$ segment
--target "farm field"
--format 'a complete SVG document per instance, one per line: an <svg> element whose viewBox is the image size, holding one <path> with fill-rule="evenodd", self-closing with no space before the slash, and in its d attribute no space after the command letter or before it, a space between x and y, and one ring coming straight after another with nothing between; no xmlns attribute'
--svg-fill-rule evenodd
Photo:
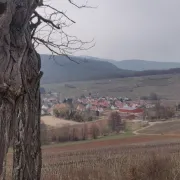
<svg viewBox="0 0 180 180"><path fill-rule="evenodd" d="M162 134L169 135L167 134L171 135L169 134L174 135L180 135L180 122L178 119L177 121L167 122L159 123L155 123L155 124L151 126L146 128L139 131L138 132L138 133L143 134Z"/></svg>
<svg viewBox="0 0 180 180"><path fill-rule="evenodd" d="M101 96L105 96L107 95L113 97L117 97L121 96L125 97L129 97L133 99L138 99L142 96L146 96L153 92L155 92L163 98L173 102L180 101L179 92L180 85L179 82L180 76L179 74L175 74L173 75L160 75L148 76L140 77L122 78L112 79L100 80L92 81L72 82L68 82L69 85L71 85L75 88L71 88L64 85L67 84L68 83L53 84L42 84L41 86L45 88L47 91L49 90L57 92L60 92L62 98L67 97L78 97L82 95L82 94L95 93L99 92Z"/></svg>
<svg viewBox="0 0 180 180"><path fill-rule="evenodd" d="M180 147L180 136L156 135L158 136L138 136L119 139L89 142L81 144L74 144L66 146L50 146L43 149L42 180L85 180L83 179L92 180L96 180L100 179L105 180L141 180L165 180L180 179L180 175L179 171L180 165L179 161L180 155L179 151ZM11 180L10 176L12 164L11 162L12 154L8 154L8 168L7 175Z"/></svg>
<svg viewBox="0 0 180 180"><path fill-rule="evenodd" d="M119 138L115 136L114 140L113 137L110 140L109 138L101 140L102 139L87 141L83 142L83 141L75 143L69 143L64 145L62 144L50 146L45 146L45 148L43 148L43 152L46 153L54 153L59 152L74 151L85 150L101 148L107 147L122 146L136 144L143 144L156 142L157 143L161 143L169 141L180 140L180 135L146 135L140 136L142 135L132 136L134 135L131 135L127 136L119 136Z"/></svg>
<svg viewBox="0 0 180 180"><path fill-rule="evenodd" d="M72 125L81 124L79 123L74 121L66 120L54 117L55 116L42 116L41 118L41 122L42 122L47 125L53 127L62 127L68 125Z"/></svg>

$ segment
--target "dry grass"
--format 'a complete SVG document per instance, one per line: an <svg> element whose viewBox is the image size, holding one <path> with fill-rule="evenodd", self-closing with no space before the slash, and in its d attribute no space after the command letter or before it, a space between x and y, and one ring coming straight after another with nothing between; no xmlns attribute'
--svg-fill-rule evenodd
<svg viewBox="0 0 180 180"><path fill-rule="evenodd" d="M68 122L72 122L73 121L65 120L64 119L64 124L62 123L61 125L57 126L48 126L48 125L47 121L49 121L50 119L48 118L52 118L52 120L59 121L61 122L61 120L57 118L46 116L42 117L47 119L48 120L43 122L45 122L46 126L41 127L41 136L42 144L48 144L54 142L61 142L82 140L91 139L93 138L92 133L94 129L97 129L99 133L96 135L101 136L103 136L111 132L111 130L112 129L108 128L108 121L107 119L94 121L91 122L79 123L74 122L74 124L72 123L68 124ZM64 140L61 139L63 138Z"/></svg>
<svg viewBox="0 0 180 180"><path fill-rule="evenodd" d="M49 126L56 127L62 127L66 125L75 125L80 123L76 123L78 122L63 119L57 118L53 116L42 116L41 119L41 121L45 124Z"/></svg>
<svg viewBox="0 0 180 180"><path fill-rule="evenodd" d="M111 180L176 180L180 180L180 153L179 155L180 143L175 143L171 144L167 144L145 145L122 146L116 147L104 148L88 150L84 151L48 153L49 154L44 153L43 155L42 180ZM8 176L10 179L10 168L8 171ZM11 161L8 164L9 168L11 165Z"/></svg>
<svg viewBox="0 0 180 180"><path fill-rule="evenodd" d="M179 120L177 121L168 122L158 123L153 125L149 127L144 129L145 130L138 131L138 133L149 134L172 134L170 135L176 134L176 135L180 134L180 122Z"/></svg>

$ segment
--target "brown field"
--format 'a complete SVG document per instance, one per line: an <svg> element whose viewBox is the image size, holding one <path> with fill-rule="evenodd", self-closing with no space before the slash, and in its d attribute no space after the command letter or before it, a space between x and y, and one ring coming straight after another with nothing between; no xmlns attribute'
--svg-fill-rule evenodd
<svg viewBox="0 0 180 180"><path fill-rule="evenodd" d="M175 134L177 135L179 134L180 136L180 121L178 120L179 121L165 122L161 123L157 123L149 127L142 130L138 131L138 133L147 134L164 134L169 135L167 134L171 135Z"/></svg>
<svg viewBox="0 0 180 180"><path fill-rule="evenodd" d="M41 129L41 134L42 138L41 139L43 144L47 144L53 142L62 142L62 138L70 139L69 138L71 135L71 139L72 141L73 137L77 137L79 141L80 140L83 140L84 135L86 136L85 140L93 138L92 137L92 128L94 127L98 128L98 136L104 136L105 130L107 129L108 125L108 120L106 119L93 121L89 122L81 123L77 123L72 121L66 120L61 120L57 118L55 118L57 120L54 122L49 122L49 120L50 118L55 119L53 118L55 117L50 117L47 121L45 121L43 122L47 125L47 129ZM57 124L58 122L64 122L58 125Z"/></svg>
<svg viewBox="0 0 180 180"><path fill-rule="evenodd" d="M167 180L180 180L180 162L179 160L180 156L179 152L180 146L180 136L160 136L140 136L118 139L85 143L65 146L50 146L43 149L43 155L42 180L110 180ZM10 180L11 165L10 159L12 155L9 153L8 170L8 176Z"/></svg>
<svg viewBox="0 0 180 180"><path fill-rule="evenodd" d="M100 140L96 140L88 142L83 143L76 143L71 145L71 144L59 146L50 146L43 149L43 152L46 153L53 153L71 151L75 151L93 149L98 148L110 147L119 146L123 146L131 144L149 143L152 142L163 142L169 140L169 141L176 140L180 140L180 135L172 135L174 136L168 135L154 135L150 136L133 136L120 139L114 139Z"/></svg>
<svg viewBox="0 0 180 180"><path fill-rule="evenodd" d="M75 179L82 180L86 179L91 180L99 180L97 179L107 180L111 179L116 180L140 180L138 179L147 180L167 180L178 179L180 178L179 169L179 161L175 160L180 157L179 150L180 144L176 143L171 144L167 143L168 144L152 144L144 146L139 145L129 146L115 146L97 149L78 151L72 152L62 152L50 153L44 154L44 165L42 171L42 179L48 180L51 179L56 180L63 179L68 180ZM167 172L165 171L170 170Z"/></svg>
<svg viewBox="0 0 180 180"><path fill-rule="evenodd" d="M56 127L62 127L66 125L73 125L80 124L80 123L73 121L62 119L51 116L42 116L41 118L41 122L42 122L47 125L49 126Z"/></svg>

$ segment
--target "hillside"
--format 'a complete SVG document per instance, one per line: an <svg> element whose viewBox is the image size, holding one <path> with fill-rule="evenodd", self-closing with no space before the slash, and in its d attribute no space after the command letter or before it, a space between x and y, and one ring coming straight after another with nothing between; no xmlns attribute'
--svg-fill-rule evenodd
<svg viewBox="0 0 180 180"><path fill-rule="evenodd" d="M119 60L105 59L94 57L88 56L84 56L84 58L86 58L90 60L103 61L109 62L113 64L118 67L118 68L123 69L134 71L138 71L155 70L165 70L177 68L180 68L180 63L178 62L163 62L151 61L135 59L127 60Z"/></svg>
<svg viewBox="0 0 180 180"><path fill-rule="evenodd" d="M67 86L66 85L65 87L66 83L43 84L42 86L48 91L51 90L49 91L61 92L61 96L62 98L69 97L78 97L82 95L83 94L88 95L89 91L90 92L95 95L98 91L101 96L102 96L123 97L128 97L132 99L136 99L142 96L146 96L153 92L155 92L163 99L172 100L172 103L180 102L180 98L179 93L180 85L179 81L180 77L180 74L171 74L167 75L161 75L149 76L135 77L123 78L105 79L88 81L74 82L70 82L67 84L74 87L76 88L71 88Z"/></svg>
<svg viewBox="0 0 180 180"><path fill-rule="evenodd" d="M118 68L110 62L104 61L91 60L91 59L80 57L71 57L70 61L67 57L61 56L55 56L54 59L50 59L48 55L41 55L42 61L42 70L44 73L43 77L41 82L44 84L53 83L58 83L70 81L94 80L96 79L115 78L119 77L128 76L132 74L132 72L128 70L123 70Z"/></svg>
<svg viewBox="0 0 180 180"><path fill-rule="evenodd" d="M150 70L138 71L134 71L132 76L134 77L138 77L139 75L139 77L144 76L155 75L159 75L174 74L180 74L180 68L171 68L173 69L161 70Z"/></svg>
<svg viewBox="0 0 180 180"><path fill-rule="evenodd" d="M159 123L155 123L155 124L142 130L138 131L138 133L147 134L163 134L167 135L170 134L168 135L172 134L170 135L180 134L180 128L179 130L180 122L179 120L176 121L172 121Z"/></svg>
<svg viewBox="0 0 180 180"><path fill-rule="evenodd" d="M176 74L180 74L180 63L174 63L156 62L137 60L116 61L110 60L91 57L80 57L70 56L71 60L64 56L54 56L54 59L50 59L50 55L41 55L42 61L42 70L44 73L41 83L44 84L60 83L64 82L79 81L96 80L105 79L109 79L127 77L137 77L153 75ZM146 70L142 70L143 67ZM138 71L134 71L138 69Z"/></svg>
<svg viewBox="0 0 180 180"><path fill-rule="evenodd" d="M137 71L154 70L165 70L175 68L180 68L180 63L176 62L160 62L152 61L136 60L126 60L120 61L108 60L108 62L110 62L115 65L119 68L130 70Z"/></svg>

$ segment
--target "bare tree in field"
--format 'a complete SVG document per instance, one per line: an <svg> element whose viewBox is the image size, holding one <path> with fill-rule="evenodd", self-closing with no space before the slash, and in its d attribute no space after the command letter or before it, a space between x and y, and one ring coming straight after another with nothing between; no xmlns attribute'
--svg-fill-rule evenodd
<svg viewBox="0 0 180 180"><path fill-rule="evenodd" d="M40 71L41 67L41 60L39 55L35 49L38 45L43 45L54 54L70 54L76 50L80 50L84 48L85 43L73 36L69 36L63 29L75 22L69 18L66 14L48 5L43 4L43 0L0 0L0 180L5 179L6 156L10 142L13 140L13 169L12 180L39 180L41 173L41 155L40 132L40 90L39 92L41 78L43 73ZM38 7L49 9L50 14L40 14L37 10ZM85 7L87 5L79 6L70 0L66 0L70 3L79 8ZM59 42L54 41L54 34L60 38Z"/></svg>

